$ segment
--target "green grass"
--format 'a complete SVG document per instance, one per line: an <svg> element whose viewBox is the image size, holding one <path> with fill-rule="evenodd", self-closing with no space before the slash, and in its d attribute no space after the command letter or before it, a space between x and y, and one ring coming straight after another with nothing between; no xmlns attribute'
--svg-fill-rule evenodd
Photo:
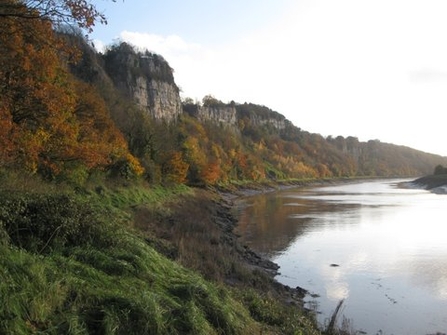
<svg viewBox="0 0 447 335"><path fill-rule="evenodd" d="M121 209L125 209L129 207L144 204L160 204L174 198L178 195L192 193L192 190L188 187L184 185L179 185L168 188L158 186L153 188L149 188L142 186L122 187L111 189L101 188L97 190L101 203L105 206Z"/></svg>
<svg viewBox="0 0 447 335"><path fill-rule="evenodd" d="M113 247L99 250L92 245L70 248L61 253L44 256L33 254L11 246L1 248L0 268L2 280L0 284L0 291L2 299L0 307L0 333L9 334L30 334L34 333L55 334L181 334L185 333L198 334L242 334L248 325L257 326L250 318L248 312L223 289L206 281L198 275L161 256L137 237L124 233L113 243Z"/></svg>
<svg viewBox="0 0 447 335"><path fill-rule="evenodd" d="M205 280L203 276L162 255L147 243L146 235L127 224L132 219L135 206L159 207L168 202L174 203L195 196L193 191L185 187L148 189L140 186L134 187L96 190L77 194L73 192L60 194L56 192L38 193L0 191L0 334L254 334L317 334L314 325L295 308L288 308L271 297L261 298L261 294L254 291L246 292L244 288L229 288L221 283Z"/></svg>

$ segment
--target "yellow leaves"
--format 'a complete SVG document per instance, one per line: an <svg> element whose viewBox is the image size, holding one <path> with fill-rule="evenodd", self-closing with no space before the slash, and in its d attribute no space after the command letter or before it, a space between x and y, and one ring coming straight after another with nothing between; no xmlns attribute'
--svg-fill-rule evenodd
<svg viewBox="0 0 447 335"><path fill-rule="evenodd" d="M40 158L39 156L44 149L47 143L51 136L47 131L42 128L39 128L35 131L21 129L20 136L16 140L16 159L19 166L23 167L27 170L33 173L37 172L39 166L39 162Z"/></svg>
<svg viewBox="0 0 447 335"><path fill-rule="evenodd" d="M188 171L189 165L184 161L181 153L177 151L172 151L167 154L167 158L165 163L163 166L162 171L164 175L167 182L171 182L179 184L185 183Z"/></svg>
<svg viewBox="0 0 447 335"><path fill-rule="evenodd" d="M183 144L183 148L185 152L186 159L190 162L194 164L200 165L204 165L206 161L206 156L204 152L199 143L199 139L198 138L193 136L189 136L184 142Z"/></svg>
<svg viewBox="0 0 447 335"><path fill-rule="evenodd" d="M125 158L127 161L132 171L136 176L140 176L144 173L144 169L141 165L139 161L134 156L129 153L128 152L125 156Z"/></svg>

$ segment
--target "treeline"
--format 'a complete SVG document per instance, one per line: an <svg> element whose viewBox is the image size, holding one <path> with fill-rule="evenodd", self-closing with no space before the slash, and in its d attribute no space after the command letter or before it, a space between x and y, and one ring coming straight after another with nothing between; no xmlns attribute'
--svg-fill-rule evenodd
<svg viewBox="0 0 447 335"><path fill-rule="evenodd" d="M143 178L152 184L175 183L204 186L246 180L253 181L291 179L366 176L412 176L426 174L439 164L446 164L446 158L376 141L360 142L354 137L327 138L301 130L281 115L267 107L249 103L224 103L210 96L205 97L202 105L217 108L235 108L237 122L230 126L210 120L205 121L188 113L202 104L186 98L184 105L185 112L172 122L155 120L139 107L120 89L114 86L110 76L126 76L126 70L132 76L152 76L152 80L162 80L174 85L172 70L162 57L147 52L139 53L124 43L110 46L104 54L97 53L80 34L54 31L50 23L43 20L19 20L13 17L4 17L0 22L0 128L0 169L17 169L52 180L65 181L81 184L99 172L108 176L126 178ZM157 65L155 70L114 68L109 60L118 59L121 52L134 53L142 58L151 58Z"/></svg>

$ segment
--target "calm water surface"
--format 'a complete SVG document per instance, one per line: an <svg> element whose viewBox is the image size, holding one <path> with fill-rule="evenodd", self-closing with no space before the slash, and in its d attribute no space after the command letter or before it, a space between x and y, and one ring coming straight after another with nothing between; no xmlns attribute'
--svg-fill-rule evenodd
<svg viewBox="0 0 447 335"><path fill-rule="evenodd" d="M300 286L310 291L315 297L309 296L306 301L320 312L320 322L324 323L333 311L340 300L344 299L342 314L353 321L354 328L371 334L420 335L447 332L447 195L436 195L423 190L398 188L396 179L319 187L302 187L245 198L239 212L239 224L237 231L244 243L277 263L282 273L275 279L292 287Z"/></svg>

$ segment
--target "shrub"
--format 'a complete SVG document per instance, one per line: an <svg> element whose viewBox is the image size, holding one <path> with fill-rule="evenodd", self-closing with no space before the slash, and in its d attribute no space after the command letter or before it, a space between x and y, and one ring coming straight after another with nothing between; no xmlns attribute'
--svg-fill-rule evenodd
<svg viewBox="0 0 447 335"><path fill-rule="evenodd" d="M9 237L11 244L35 253L47 253L53 250L75 245L97 242L104 238L104 225L97 224L100 215L92 209L88 204L68 195L11 194L2 193L0 197L0 222Z"/></svg>

